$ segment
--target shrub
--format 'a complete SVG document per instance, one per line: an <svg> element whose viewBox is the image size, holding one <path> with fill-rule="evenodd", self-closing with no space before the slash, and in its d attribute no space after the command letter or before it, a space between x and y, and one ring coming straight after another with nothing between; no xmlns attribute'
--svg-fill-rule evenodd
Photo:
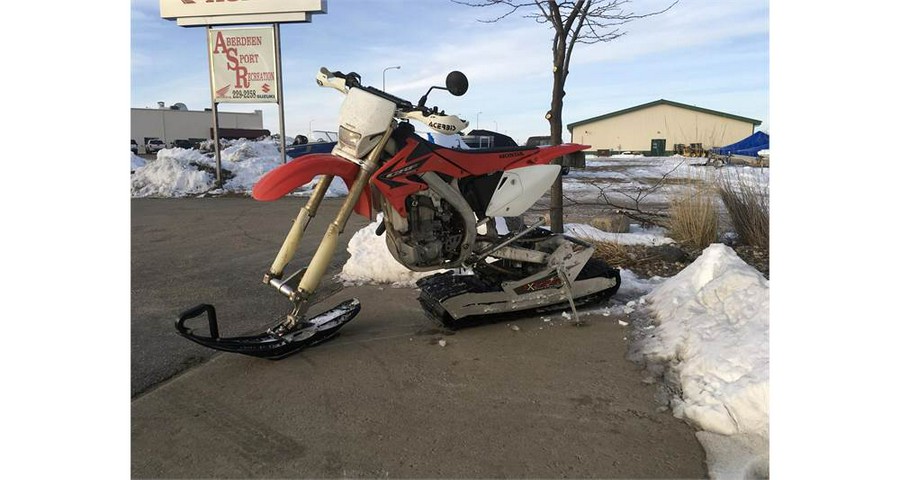
<svg viewBox="0 0 900 480"><path fill-rule="evenodd" d="M720 178L718 182L718 192L730 216L736 232L743 243L751 246L768 249L769 239L769 190L767 184L731 175Z"/></svg>
<svg viewBox="0 0 900 480"><path fill-rule="evenodd" d="M688 248L695 249L702 249L718 240L718 207L706 190L683 189L671 202L668 224L669 234L675 241Z"/></svg>

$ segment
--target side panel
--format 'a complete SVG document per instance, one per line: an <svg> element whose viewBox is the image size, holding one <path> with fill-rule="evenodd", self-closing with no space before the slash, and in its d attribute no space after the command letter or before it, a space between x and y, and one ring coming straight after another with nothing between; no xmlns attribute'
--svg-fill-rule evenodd
<svg viewBox="0 0 900 480"><path fill-rule="evenodd" d="M360 170L359 166L352 162L330 154L309 154L298 158L276 168L264 175L253 187L252 194L254 199L262 201L274 201L292 192L297 188L310 182L318 175L331 175L341 177L348 187L353 184ZM370 188L367 184L355 207L356 213L373 220Z"/></svg>
<svg viewBox="0 0 900 480"><path fill-rule="evenodd" d="M558 175L561 168L560 165L535 165L508 170L504 172L488 205L485 214L490 217L503 216L517 216L522 214L536 202L551 187Z"/></svg>
<svg viewBox="0 0 900 480"><path fill-rule="evenodd" d="M460 179L472 176L486 175L515 168L547 164L554 159L563 155L588 148L584 145L574 144L493 151L465 150L458 150L442 147L413 138L408 138L404 147L391 159L376 171L371 181L387 200L401 215L406 216L405 200L409 195L428 188L418 176L425 172L434 172L454 178Z"/></svg>

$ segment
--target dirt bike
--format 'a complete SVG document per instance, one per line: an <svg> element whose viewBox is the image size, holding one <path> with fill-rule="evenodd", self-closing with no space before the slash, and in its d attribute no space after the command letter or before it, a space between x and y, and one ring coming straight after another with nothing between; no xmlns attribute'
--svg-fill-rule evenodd
<svg viewBox="0 0 900 480"><path fill-rule="evenodd" d="M291 300L292 309L283 321L259 335L220 338L214 306L204 303L182 313L175 322L178 333L196 343L219 350L273 359L278 359L329 339L361 310L360 302L353 298L319 315L307 317L306 312L334 254L348 219L353 211L373 221L381 213L376 235L384 236L391 255L406 268L418 272L442 271L417 281L420 302L428 314L452 328L510 315L571 308L577 316L576 306L608 299L620 286L619 271L593 256L591 244L540 228L543 221L500 234L497 219L520 216L545 194L560 173L560 165L551 162L564 155L581 155L588 146L576 144L470 150L441 147L417 136L412 120L443 134L460 134L469 122L425 104L432 89L441 89L461 97L468 89L468 79L460 72L450 72L444 87L432 86L416 104L362 83L359 74L332 72L322 67L315 78L320 86L334 88L346 96L340 110L338 142L330 154L308 154L266 173L253 187L252 196L261 201L275 201L317 178L321 178L296 218L263 281ZM285 277L284 272L335 176L341 178L350 189L335 219L330 223L309 265ZM186 325L186 321L206 314L210 334L202 336Z"/></svg>

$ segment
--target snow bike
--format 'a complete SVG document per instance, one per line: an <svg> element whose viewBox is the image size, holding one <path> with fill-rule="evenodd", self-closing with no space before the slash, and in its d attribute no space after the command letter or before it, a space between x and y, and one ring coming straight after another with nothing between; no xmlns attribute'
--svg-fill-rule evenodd
<svg viewBox="0 0 900 480"><path fill-rule="evenodd" d="M432 86L417 104L361 83L359 74L333 72L321 67L316 80L320 86L334 88L346 96L340 111L338 142L331 154L310 154L270 171L253 187L252 196L260 201L273 201L320 177L308 201L300 210L263 282L290 299L293 308L283 321L259 335L220 338L214 306L204 303L182 313L175 322L178 333L196 343L219 350L273 359L281 358L331 338L360 311L360 302L354 298L310 319L305 314L334 254L347 221L353 211L373 221L379 211L382 219L375 233L385 236L388 249L397 262L414 271L444 271L419 280L420 302L428 314L451 327L512 313L557 310L576 306L607 299L617 291L620 283L619 271L592 257L592 245L540 228L543 221L500 234L497 217L519 217L547 191L560 173L560 166L550 162L565 155L581 155L588 146L575 144L535 147L509 147L480 150L449 149L429 142L417 135L411 121L419 122L441 134L459 134L469 122L426 105L428 94L436 88L461 97L468 89L468 79L460 72L450 72L444 87ZM309 265L285 277L284 271L298 247L305 230L335 176L342 178L350 190L335 219L328 227ZM185 325L187 321L206 314L210 334L201 335Z"/></svg>

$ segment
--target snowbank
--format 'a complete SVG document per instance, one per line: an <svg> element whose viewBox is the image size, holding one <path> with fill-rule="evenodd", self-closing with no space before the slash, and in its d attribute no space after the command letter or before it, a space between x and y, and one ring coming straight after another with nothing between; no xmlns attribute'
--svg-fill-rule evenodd
<svg viewBox="0 0 900 480"><path fill-rule="evenodd" d="M172 148L159 151L156 159L138 166L134 159L144 160L132 155L132 197L180 197L205 193L215 186L215 158L198 150L190 149ZM271 139L252 141L241 139L232 142L221 151L222 169L230 173L227 177L220 193L250 194L253 186L263 175L282 164L278 143ZM347 196L348 190L341 179L334 179L325 196L332 197ZM318 177L297 190L296 195L308 195L318 181Z"/></svg>
<svg viewBox="0 0 900 480"><path fill-rule="evenodd" d="M402 287L414 287L417 280L440 271L422 272L414 272L409 270L394 259L387 247L385 235L376 236L375 231L381 220L380 213L377 220L355 233L348 243L347 250L350 254L350 258L346 263L338 277L346 285L371 284L389 284Z"/></svg>
<svg viewBox="0 0 900 480"><path fill-rule="evenodd" d="M206 171L201 171L196 165L191 163L188 156L176 155L169 154L170 150L164 149L159 152L156 160L148 162L142 167L136 169L131 177L131 189L132 197L181 197L203 193L214 186L215 179L213 175Z"/></svg>
<svg viewBox="0 0 900 480"><path fill-rule="evenodd" d="M681 397L674 400L673 410L677 416L686 418L704 430L721 434L752 433L768 437L769 357L769 283L762 274L742 261L731 248L720 244L715 244L706 248L698 259L678 274L657 287L647 296L659 325L654 334L642 348L647 358L669 362L680 383Z"/></svg>
<svg viewBox="0 0 900 480"><path fill-rule="evenodd" d="M648 363L667 366L666 377L677 392L671 403L674 415L687 420L702 430L696 435L705 449L711 478L768 478L769 416L769 283L762 274L742 261L730 247L714 243L705 249L701 256L681 272L658 285L645 297L658 325L647 326L649 335L637 341L635 347Z"/></svg>

